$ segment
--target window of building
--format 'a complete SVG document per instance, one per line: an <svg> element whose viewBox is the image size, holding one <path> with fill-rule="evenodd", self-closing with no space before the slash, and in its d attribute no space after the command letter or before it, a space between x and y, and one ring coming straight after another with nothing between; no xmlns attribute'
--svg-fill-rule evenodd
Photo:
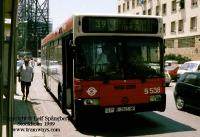
<svg viewBox="0 0 200 137"><path fill-rule="evenodd" d="M135 8L135 0L132 0L132 8Z"/></svg>
<svg viewBox="0 0 200 137"><path fill-rule="evenodd" d="M118 13L121 13L121 5L118 5Z"/></svg>
<svg viewBox="0 0 200 137"><path fill-rule="evenodd" d="M175 33L176 31L176 24L174 20L172 23L171 21L171 33Z"/></svg>
<svg viewBox="0 0 200 137"><path fill-rule="evenodd" d="M125 12L125 3L123 3L123 12Z"/></svg>
<svg viewBox="0 0 200 137"><path fill-rule="evenodd" d="M129 10L130 4L129 6L129 1L127 1L127 10Z"/></svg>
<svg viewBox="0 0 200 137"><path fill-rule="evenodd" d="M184 9L185 7L185 0L180 0L179 4L180 8L180 9Z"/></svg>
<svg viewBox="0 0 200 137"><path fill-rule="evenodd" d="M190 30L194 31L197 30L197 17L192 17L190 21Z"/></svg>
<svg viewBox="0 0 200 137"><path fill-rule="evenodd" d="M182 37L184 38L179 38L178 41L178 48L182 48L191 47L195 47L195 37Z"/></svg>
<svg viewBox="0 0 200 137"><path fill-rule="evenodd" d="M152 10L150 9L148 9L148 15L152 15Z"/></svg>
<svg viewBox="0 0 200 137"><path fill-rule="evenodd" d="M191 7L197 7L198 3L198 0L191 0Z"/></svg>
<svg viewBox="0 0 200 137"><path fill-rule="evenodd" d="M146 15L146 10L143 10L143 15Z"/></svg>
<svg viewBox="0 0 200 137"><path fill-rule="evenodd" d="M141 5L140 4L140 0L137 0L137 6Z"/></svg>
<svg viewBox="0 0 200 137"><path fill-rule="evenodd" d="M174 48L174 46L175 40L173 39L166 39L165 42L166 47L169 48Z"/></svg>
<svg viewBox="0 0 200 137"><path fill-rule="evenodd" d="M171 4L172 4L172 12L176 12L176 0L173 0Z"/></svg>
<svg viewBox="0 0 200 137"><path fill-rule="evenodd" d="M166 24L164 22L163 27L163 32L165 35L166 31Z"/></svg>
<svg viewBox="0 0 200 137"><path fill-rule="evenodd" d="M145 8L147 5L147 0L143 0L143 2L142 3Z"/></svg>
<svg viewBox="0 0 200 137"><path fill-rule="evenodd" d="M142 6L140 5L145 4L145 0L137 0L137 6Z"/></svg>
<svg viewBox="0 0 200 137"><path fill-rule="evenodd" d="M184 19L178 21L178 30L179 32L183 32L185 30L183 30L184 28L183 24L183 20Z"/></svg>
<svg viewBox="0 0 200 137"><path fill-rule="evenodd" d="M160 6L156 6L156 14L158 17L160 10Z"/></svg>
<svg viewBox="0 0 200 137"><path fill-rule="evenodd" d="M167 6L168 5L164 4L162 6L162 15L166 15L166 10Z"/></svg>

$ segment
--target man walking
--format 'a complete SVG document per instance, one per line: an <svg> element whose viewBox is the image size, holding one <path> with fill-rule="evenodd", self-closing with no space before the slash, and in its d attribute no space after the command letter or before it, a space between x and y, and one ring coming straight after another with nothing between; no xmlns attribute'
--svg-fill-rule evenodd
<svg viewBox="0 0 200 137"><path fill-rule="evenodd" d="M29 60L27 59L24 60L24 65L22 66L21 67L19 71L19 77L18 81L21 82L21 90L23 94L22 100L24 100L24 98L27 100L29 93L29 89L31 85L31 83L33 80L34 74L33 69L30 65L29 67Z"/></svg>

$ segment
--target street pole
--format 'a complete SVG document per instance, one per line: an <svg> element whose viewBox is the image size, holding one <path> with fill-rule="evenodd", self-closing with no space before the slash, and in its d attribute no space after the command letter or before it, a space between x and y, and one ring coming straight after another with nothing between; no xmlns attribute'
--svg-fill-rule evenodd
<svg viewBox="0 0 200 137"><path fill-rule="evenodd" d="M2 70L2 49L4 42L4 0L0 0L0 77L2 78L3 75ZM3 81L3 79L0 79L0 137L2 137L2 133L3 121L3 95L2 91L3 85L2 87Z"/></svg>

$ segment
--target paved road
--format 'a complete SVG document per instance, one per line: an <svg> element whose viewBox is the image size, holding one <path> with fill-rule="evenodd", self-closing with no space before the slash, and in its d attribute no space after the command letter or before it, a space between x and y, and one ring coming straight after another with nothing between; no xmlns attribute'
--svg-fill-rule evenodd
<svg viewBox="0 0 200 137"><path fill-rule="evenodd" d="M35 76L34 81L30 89L30 96L27 102L21 100L22 96L20 89L19 82L17 88L17 94L15 97L15 112L14 137L31 137L35 136L40 137L72 137L95 136L103 136L110 137L108 136L118 137L131 136L164 137L175 137L179 136L184 137L200 137L200 116L198 113L178 111L175 107L173 96L173 90L176 83L172 83L171 86L166 88L167 96L167 106L165 112L152 112L138 113L130 116L121 116L119 117L115 116L103 119L98 117L96 121L89 119L85 125L80 128L76 128L68 118L67 115L63 114L60 109L56 103L45 89L42 81L41 76L40 67L35 67Z"/></svg>

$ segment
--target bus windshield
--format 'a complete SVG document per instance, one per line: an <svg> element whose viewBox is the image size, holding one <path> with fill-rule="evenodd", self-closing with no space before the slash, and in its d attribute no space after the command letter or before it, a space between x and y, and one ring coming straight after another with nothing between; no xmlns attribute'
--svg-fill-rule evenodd
<svg viewBox="0 0 200 137"><path fill-rule="evenodd" d="M162 41L160 38L150 37L80 37L75 40L77 46L75 64L75 77L80 79L89 80L97 80L102 78L105 79L129 79L148 78L161 76L161 53Z"/></svg>

